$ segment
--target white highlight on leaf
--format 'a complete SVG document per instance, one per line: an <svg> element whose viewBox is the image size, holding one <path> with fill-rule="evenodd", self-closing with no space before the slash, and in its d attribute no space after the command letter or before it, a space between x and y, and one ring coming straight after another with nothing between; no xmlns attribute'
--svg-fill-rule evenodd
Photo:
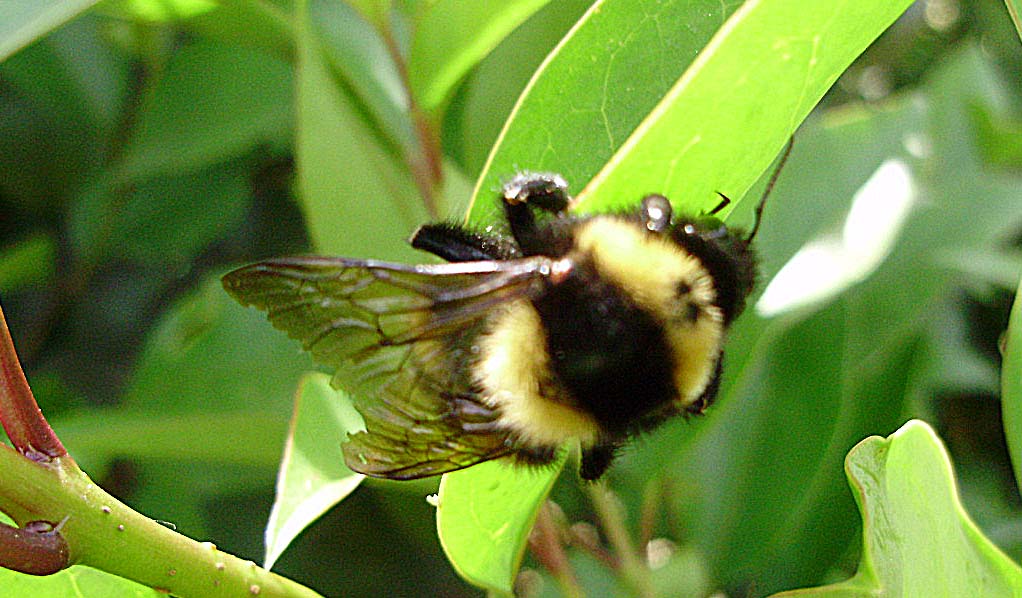
<svg viewBox="0 0 1022 598"><path fill-rule="evenodd" d="M756 305L756 312L763 317L769 317L829 299L868 277L886 258L893 246L917 197L910 170L902 160L892 159L883 163L866 183L857 192L843 226L839 232L825 234L809 242L798 251L770 282Z"/></svg>

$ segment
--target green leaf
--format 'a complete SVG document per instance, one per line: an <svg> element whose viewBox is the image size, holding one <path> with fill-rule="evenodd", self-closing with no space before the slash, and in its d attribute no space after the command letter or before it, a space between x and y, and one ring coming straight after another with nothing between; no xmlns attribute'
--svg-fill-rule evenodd
<svg viewBox="0 0 1022 598"><path fill-rule="evenodd" d="M465 2L461 0L440 0L430 4L416 20L408 61L409 83L413 94L425 112L434 113L440 110L456 86L472 68L520 24L545 5L550 0L529 0Z"/></svg>
<svg viewBox="0 0 1022 598"><path fill-rule="evenodd" d="M1022 37L1022 17L1022 0L1005 0L1005 4L1013 22L1017 33Z"/></svg>
<svg viewBox="0 0 1022 598"><path fill-rule="evenodd" d="M0 587L4 596L44 596L48 598L85 598L90 597L121 598L163 598L166 594L132 581L85 566L74 566L56 574L44 577L27 575L0 568Z"/></svg>
<svg viewBox="0 0 1022 598"><path fill-rule="evenodd" d="M438 494L437 527L441 543L451 563L461 576L471 583L488 590L509 594L522 557L527 539L542 502L548 494L566 458L566 450L559 461L549 468L527 469L510 465L501 461L490 461L443 476Z"/></svg>
<svg viewBox="0 0 1022 598"><path fill-rule="evenodd" d="M0 62L19 50L39 39L83 12L98 2L98 0L8 0L0 3Z"/></svg>
<svg viewBox="0 0 1022 598"><path fill-rule="evenodd" d="M531 18L513 31L491 52L479 64L459 88L455 97L443 117L443 144L446 152L457 160L474 176L481 171L518 98L547 55L590 7L592 0L561 0L547 4ZM462 198L459 213L463 213L471 192Z"/></svg>
<svg viewBox="0 0 1022 598"><path fill-rule="evenodd" d="M345 465L340 445L346 435L363 429L361 418L345 395L330 387L330 376L323 374L308 374L300 383L283 458L278 476L276 497L266 529L266 547L265 568L270 569L286 548L300 532L353 491L365 477L353 472Z"/></svg>
<svg viewBox="0 0 1022 598"><path fill-rule="evenodd" d="M55 271L57 248L53 238L43 233L34 233L7 248L0 249L0 294L7 293L31 285L47 282L53 278Z"/></svg>
<svg viewBox="0 0 1022 598"><path fill-rule="evenodd" d="M320 41L320 47L333 72L343 79L344 87L350 89L349 101L368 114L368 118L384 137L383 145L397 145L410 154L419 151L412 120L409 116L407 88L381 33L349 6L335 0L312 0L309 9L310 30Z"/></svg>
<svg viewBox="0 0 1022 598"><path fill-rule="evenodd" d="M656 191L692 207L710 208L716 203L718 190L737 200L762 174L782 146L848 65L912 3L908 0L877 0L823 4L809 0L764 0L745 3L718 32L697 59L585 190L579 209L594 210L632 200L637 188L642 193Z"/></svg>
<svg viewBox="0 0 1022 598"><path fill-rule="evenodd" d="M292 119L291 104L292 76L290 66L284 61L249 47L203 41L187 46L173 55L165 70L148 91L140 111L139 122L125 151L119 171L122 180L134 180L192 170L239 155L260 144L281 145L287 143Z"/></svg>
<svg viewBox="0 0 1022 598"><path fill-rule="evenodd" d="M411 254L404 241L406 235L425 220L427 215L422 203L413 193L415 187L407 170L388 152L332 76L323 57L319 40L312 31L306 2L299 2L296 163L302 205L316 250L326 253L353 255L371 250L373 257L391 258Z"/></svg>
<svg viewBox="0 0 1022 598"><path fill-rule="evenodd" d="M1001 396L1003 425L1016 480L1022 491L1022 280L1020 280L1019 289L1016 294L1007 331L1004 336L1003 355L1001 378Z"/></svg>
<svg viewBox="0 0 1022 598"><path fill-rule="evenodd" d="M70 211L70 235L76 260L91 265L112 257L129 260L159 270L178 272L186 270L194 259L228 230L234 230L243 222L251 191L246 171L240 165L221 165L175 176L158 176L125 188L101 185L86 192L76 199Z"/></svg>
<svg viewBox="0 0 1022 598"><path fill-rule="evenodd" d="M847 456L846 471L863 519L863 556L856 576L845 582L819 588L781 593L776 596L908 596L982 596L991 598L1017 596L1022 592L1022 570L980 532L960 503L949 456L933 430L923 422L914 419L888 438L870 437L858 444Z"/></svg>
<svg viewBox="0 0 1022 598"><path fill-rule="evenodd" d="M605 0L595 3L547 58L522 94L477 183L470 216L473 221L490 222L496 219L499 206L490 198L502 181L519 169L556 171L565 176L576 191L601 169L685 71L689 64L741 2L701 0L669 3ZM677 137L669 146L679 148ZM628 201L639 199L629 192Z"/></svg>
<svg viewBox="0 0 1022 598"><path fill-rule="evenodd" d="M214 0L115 0L105 2L101 8L104 13L151 22L173 21L187 18L202 14L216 9L218 3Z"/></svg>

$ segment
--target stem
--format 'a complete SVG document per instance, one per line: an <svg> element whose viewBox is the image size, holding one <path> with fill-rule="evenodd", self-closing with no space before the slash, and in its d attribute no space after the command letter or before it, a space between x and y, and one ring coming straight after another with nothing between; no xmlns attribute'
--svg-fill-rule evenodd
<svg viewBox="0 0 1022 598"><path fill-rule="evenodd" d="M57 458L48 463L33 462L10 450L0 450L0 507L20 523L39 520L54 521L67 520L60 531L70 548L70 562L90 566L180 597L279 596L309 598L319 596L310 589L261 568L254 563L220 551L213 544L196 542L134 511L101 489L68 457Z"/></svg>
<svg viewBox="0 0 1022 598"><path fill-rule="evenodd" d="M407 65L389 26L381 28L380 32L386 47L397 70L408 99L408 107L414 130L419 143L420 151L417 155L408 157L409 164L414 180L429 214L433 218L438 218L438 212L434 190L442 179L442 162L439 136L433 123L422 110L417 102L411 86Z"/></svg>
<svg viewBox="0 0 1022 598"><path fill-rule="evenodd" d="M651 598L656 595L650 577L648 568L635 549L626 526L624 510L618 499L602 481L589 485L589 493L608 539L618 556L620 564L620 572L624 581L631 587L635 594L644 598Z"/></svg>
<svg viewBox="0 0 1022 598"><path fill-rule="evenodd" d="M67 452L41 413L22 370L2 309L0 307L0 422L14 447L21 453L30 459L41 462L64 456Z"/></svg>
<svg viewBox="0 0 1022 598"><path fill-rule="evenodd" d="M545 501L539 510L534 528L528 542L530 549L537 560L547 569L560 585L563 593L568 598L581 598L584 594L575 576L561 541L561 535L553 515L549 501Z"/></svg>
<svg viewBox="0 0 1022 598"><path fill-rule="evenodd" d="M48 575L61 571L69 566L69 551L68 546L58 529L46 522L34 521L21 528L13 527L0 522L0 566L16 571L33 575Z"/></svg>

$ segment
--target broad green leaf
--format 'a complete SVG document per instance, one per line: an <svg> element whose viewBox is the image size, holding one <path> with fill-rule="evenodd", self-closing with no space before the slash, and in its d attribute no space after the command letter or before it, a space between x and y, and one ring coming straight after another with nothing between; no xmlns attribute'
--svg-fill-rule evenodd
<svg viewBox="0 0 1022 598"><path fill-rule="evenodd" d="M446 554L459 574L470 583L491 591L509 594L525 548L525 544L542 502L548 494L568 453L564 450L560 460L549 468L517 468L501 461L491 461L443 476L438 495L437 524L440 540Z"/></svg>
<svg viewBox="0 0 1022 598"><path fill-rule="evenodd" d="M487 222L496 219L499 207L492 198L502 181L518 170L553 171L563 174L576 192L601 169L680 77L740 2L701 0L665 3L627 0L603 0L594 3L540 67L521 97L496 144L475 191L469 220ZM670 147L679 147L675 139Z"/></svg>
<svg viewBox="0 0 1022 598"><path fill-rule="evenodd" d="M292 73L289 65L283 60L248 47L202 41L188 46L174 54L162 75L155 81L140 109L139 122L125 151L119 171L121 179L134 180L196 169L237 156L260 144L281 145L287 143L292 121L291 100Z"/></svg>
<svg viewBox="0 0 1022 598"><path fill-rule="evenodd" d="M307 3L302 0L299 4L299 22L297 85L297 124L296 157L301 202L315 248L320 252L356 256L370 252L373 257L391 258L410 253L404 241L412 230L426 219L426 212L421 201L413 193L415 187L407 170L382 147L378 138L329 72L323 57L319 40L312 32Z"/></svg>
<svg viewBox="0 0 1022 598"><path fill-rule="evenodd" d="M858 444L848 455L845 469L863 519L863 555L856 575L850 580L830 586L782 593L777 596L932 596L981 596L988 598L1019 596L1022 592L1022 570L984 536L965 511L959 499L950 460L940 440L927 424L913 419L888 438L870 437Z"/></svg>
<svg viewBox="0 0 1022 598"><path fill-rule="evenodd" d="M351 471L345 464L340 446L346 435L363 429L361 418L345 395L330 387L330 376L323 374L308 374L300 382L283 458L278 475L276 499L268 521L265 536L266 547L265 568L270 569L286 548L299 533L354 490L365 477Z"/></svg>
<svg viewBox="0 0 1022 598"><path fill-rule="evenodd" d="M481 171L494 144L520 95L547 55L567 33L591 5L592 0L562 0L548 3L534 15L513 31L491 52L479 64L459 88L443 118L443 144L447 154L454 157L474 177ZM460 211L451 213L464 213L470 193L462 199Z"/></svg>
<svg viewBox="0 0 1022 598"><path fill-rule="evenodd" d="M1001 392L1002 414L1005 434L1017 482L1022 490L1022 280L1020 280L1019 289L1016 294L1007 331L1004 338L1001 378Z"/></svg>
<svg viewBox="0 0 1022 598"><path fill-rule="evenodd" d="M163 598L166 594L126 579L90 567L78 565L49 576L42 577L27 575L0 568L0 594L6 597L29 596L37 596L49 598L90 598L94 597L115 598Z"/></svg>
<svg viewBox="0 0 1022 598"><path fill-rule="evenodd" d="M471 69L513 30L550 0L487 0L476 2L465 2L461 0L440 0L430 4L416 20L408 61L409 82L412 93L426 113L438 113L454 88Z"/></svg>
<svg viewBox="0 0 1022 598"><path fill-rule="evenodd" d="M14 53L27 46L83 12L98 2L98 0L6 0L0 4L0 61L4 60Z"/></svg>
<svg viewBox="0 0 1022 598"><path fill-rule="evenodd" d="M35 233L30 235L9 247L0 249L0 294L7 293L29 285L44 283L50 281L54 275L55 271L57 248L53 238L43 233Z"/></svg>
<svg viewBox="0 0 1022 598"><path fill-rule="evenodd" d="M214 10L202 12L188 19L186 26L197 33L217 42L262 49L288 61L292 57L295 28L290 8L272 0L257 2L246 0L216 0Z"/></svg>
<svg viewBox="0 0 1022 598"><path fill-rule="evenodd" d="M691 66L585 190L580 209L591 210L632 201L636 193L658 192L690 206L714 207L718 190L737 200L763 173L785 142L850 63L912 3L908 0L873 0L843 3L821 3L810 0L756 0L744 4L724 25Z"/></svg>

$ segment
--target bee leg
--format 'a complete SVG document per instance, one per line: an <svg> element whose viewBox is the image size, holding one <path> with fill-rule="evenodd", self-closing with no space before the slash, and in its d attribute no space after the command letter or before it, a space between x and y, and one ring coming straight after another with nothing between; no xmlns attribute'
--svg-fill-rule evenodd
<svg viewBox="0 0 1022 598"><path fill-rule="evenodd" d="M594 481L602 477L613 461L620 446L618 444L609 443L605 444L601 444L588 448L582 450L580 470L580 477L587 481Z"/></svg>
<svg viewBox="0 0 1022 598"><path fill-rule="evenodd" d="M506 240L498 236L489 236L480 234L451 223L435 223L421 226L411 237L410 243L413 248L429 252L442 258L449 262L458 262L500 260L518 257L516 249Z"/></svg>
<svg viewBox="0 0 1022 598"><path fill-rule="evenodd" d="M516 175L503 186L502 196L506 216L514 238L525 255L536 255L546 248L546 239L539 234L533 208L559 215L565 211L571 200L567 192L567 183L559 174L523 172Z"/></svg>

